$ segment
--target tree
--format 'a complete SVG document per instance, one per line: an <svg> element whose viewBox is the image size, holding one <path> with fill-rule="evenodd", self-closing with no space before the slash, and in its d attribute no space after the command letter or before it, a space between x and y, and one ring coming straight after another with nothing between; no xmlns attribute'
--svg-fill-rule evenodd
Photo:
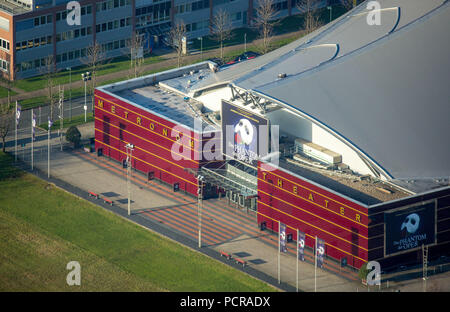
<svg viewBox="0 0 450 312"><path fill-rule="evenodd" d="M214 39L220 43L220 57L223 61L223 42L231 37L231 31L232 25L230 15L226 11L221 8L216 13L213 17L211 28L211 32Z"/></svg>
<svg viewBox="0 0 450 312"><path fill-rule="evenodd" d="M70 126L67 131L66 134L66 140L69 142L73 143L75 148L80 145L79 144L81 139L81 134L77 128L76 126Z"/></svg>
<svg viewBox="0 0 450 312"><path fill-rule="evenodd" d="M367 263L364 263L360 268L358 274L358 276L361 280L366 281L368 273L369 273L369 270L367 268Z"/></svg>
<svg viewBox="0 0 450 312"><path fill-rule="evenodd" d="M14 110L11 104L11 94L10 96L13 81L11 79L11 74L10 69L1 75L1 79L7 89L8 94L7 98L7 102L0 103L0 136L2 140L2 149L4 153L6 150L5 144L6 138L9 132L12 128L13 122L15 122Z"/></svg>
<svg viewBox="0 0 450 312"><path fill-rule="evenodd" d="M262 46L262 53L264 54L268 52L270 48L270 44L273 34L273 27L276 23L272 20L276 17L277 13L274 7L274 0L258 0L259 5L256 9L256 17L254 18L255 26L259 29L260 35L263 41Z"/></svg>
<svg viewBox="0 0 450 312"><path fill-rule="evenodd" d="M8 103L11 103L11 92L13 84L12 73L11 75L12 72L17 73L17 69L13 64L12 66L13 68L11 72L8 68L8 70L0 74L0 79L2 83L2 84L7 90L7 99Z"/></svg>
<svg viewBox="0 0 450 312"><path fill-rule="evenodd" d="M183 53L183 40L185 40L187 31L185 23L181 20L177 21L175 25L173 25L169 33L169 43L176 52L177 56L178 67L182 66L181 65Z"/></svg>
<svg viewBox="0 0 450 312"><path fill-rule="evenodd" d="M339 0L339 1L343 7L347 10L351 10L352 8L356 6L356 1L354 0Z"/></svg>
<svg viewBox="0 0 450 312"><path fill-rule="evenodd" d="M91 94L92 108L94 103L94 99L93 95L96 87L96 79L97 73L99 66L105 62L106 58L106 53L103 51L102 46L95 41L91 46L87 47L86 52L86 57L80 60L82 63L86 65L90 68L91 78L91 83L89 89L89 94Z"/></svg>
<svg viewBox="0 0 450 312"><path fill-rule="evenodd" d="M143 37L139 33L133 32L130 39L130 43L126 50L126 54L130 56L130 69L129 78L136 78L143 74L143 69L144 60L143 51Z"/></svg>
<svg viewBox="0 0 450 312"><path fill-rule="evenodd" d="M296 4L297 8L300 12L304 14L304 24L303 26L306 33L309 33L313 31L321 26L320 17L315 11L317 10L319 2L318 0L301 0Z"/></svg>
<svg viewBox="0 0 450 312"><path fill-rule="evenodd" d="M46 96L49 104L50 112L50 117L53 121L54 110L57 100L58 95L55 91L55 84L56 64L53 55L48 55L44 60L44 66L40 68L41 73L44 77L46 84L45 88L46 90Z"/></svg>
<svg viewBox="0 0 450 312"><path fill-rule="evenodd" d="M14 117L14 110L10 104L9 100L8 102L2 103L0 103L0 136L2 139L2 148L4 153L6 148L5 144L6 138L6 137L11 129L15 118Z"/></svg>

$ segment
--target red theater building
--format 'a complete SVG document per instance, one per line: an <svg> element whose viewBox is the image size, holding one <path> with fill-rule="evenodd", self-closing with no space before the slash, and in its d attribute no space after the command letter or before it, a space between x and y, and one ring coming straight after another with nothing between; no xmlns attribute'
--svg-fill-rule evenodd
<svg viewBox="0 0 450 312"><path fill-rule="evenodd" d="M152 84L148 85L147 78L128 81L116 84L110 87L100 88L95 91L95 133L96 149L100 154L124 163L127 158L126 144L135 145L132 154L132 167L147 174L149 179L158 179L191 194L197 194L197 178L191 173L197 170L204 164L198 151L203 150L203 145L212 144L214 140L219 142L219 137L212 128L203 134L204 139L201 138L201 134L194 129L194 116L196 103L191 99L189 103L181 97L154 85L158 76L151 76ZM109 91L114 89L114 93Z"/></svg>
<svg viewBox="0 0 450 312"><path fill-rule="evenodd" d="M450 3L439 1L381 1L383 23L375 28L367 24L368 11L364 3L337 20L302 38L265 55L220 69L210 61L97 88L95 95L95 117L96 149L99 154L123 162L127 155L126 144L134 144L132 167L153 178L197 196L198 174L205 178L203 197L208 198L223 192L232 202L257 212L256 226L278 232L280 223L286 226L288 240L297 241L297 231L304 233L306 248L314 248L317 239L324 242L326 258L357 268L371 260L379 261L384 272L401 266L421 262L423 248L427 248L430 262L450 257L450 149L440 138L450 132L447 77L450 61L441 51L450 47L446 31L450 25ZM442 43L438 46L432 42L442 33ZM400 9L409 14L400 15Z"/></svg>

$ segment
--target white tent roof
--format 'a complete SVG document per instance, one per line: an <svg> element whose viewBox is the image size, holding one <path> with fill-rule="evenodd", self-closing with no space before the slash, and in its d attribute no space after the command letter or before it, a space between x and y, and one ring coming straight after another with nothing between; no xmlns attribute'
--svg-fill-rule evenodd
<svg viewBox="0 0 450 312"><path fill-rule="evenodd" d="M196 90L218 83L229 82L237 86L263 95L307 116L339 136L394 179L450 177L450 90L449 86L450 64L450 3L445 0L381 0L381 25L367 25L367 1L334 22L305 37L266 55L236 65L205 78L195 86ZM281 79L277 78L279 73L286 73L288 77Z"/></svg>

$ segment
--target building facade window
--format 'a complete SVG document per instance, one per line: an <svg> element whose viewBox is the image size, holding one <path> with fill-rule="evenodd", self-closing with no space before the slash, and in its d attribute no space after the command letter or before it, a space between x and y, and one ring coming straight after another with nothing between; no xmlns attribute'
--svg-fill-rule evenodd
<svg viewBox="0 0 450 312"><path fill-rule="evenodd" d="M1 48L8 51L10 50L10 45L9 41L5 40L0 38L0 48Z"/></svg>
<svg viewBox="0 0 450 312"><path fill-rule="evenodd" d="M60 11L56 13L56 21L64 20L66 19L68 14L71 11L69 10L63 10L65 11ZM92 5L88 5L86 6L82 6L80 10L81 16L92 14Z"/></svg>
<svg viewBox="0 0 450 312"><path fill-rule="evenodd" d="M101 32L113 30L119 28L126 27L131 25L131 17L126 17L128 18L125 18L118 20L107 22L101 24L97 24L96 27L96 32L99 33Z"/></svg>
<svg viewBox="0 0 450 312"><path fill-rule="evenodd" d="M111 10L115 8L117 8L131 5L131 0L106 0L108 1L98 2L96 5L96 12L106 11Z"/></svg>
<svg viewBox="0 0 450 312"><path fill-rule="evenodd" d="M58 42L75 39L77 38L86 36L92 34L92 28L93 27L90 26L86 27L74 30L70 30L65 32L59 33L56 36L56 42Z"/></svg>
<svg viewBox="0 0 450 312"><path fill-rule="evenodd" d="M1 59L0 58L0 62L1 66L0 69L5 72L8 72L9 70L9 62L5 60Z"/></svg>
<svg viewBox="0 0 450 312"><path fill-rule="evenodd" d="M52 15L44 15L46 16L35 17L34 20L34 25L35 27L45 25L51 23L52 23Z"/></svg>

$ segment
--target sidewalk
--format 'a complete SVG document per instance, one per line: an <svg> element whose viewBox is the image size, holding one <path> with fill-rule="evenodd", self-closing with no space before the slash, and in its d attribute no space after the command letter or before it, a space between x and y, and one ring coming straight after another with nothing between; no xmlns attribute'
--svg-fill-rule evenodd
<svg viewBox="0 0 450 312"><path fill-rule="evenodd" d="M160 50L155 50L154 54L162 57L165 59L156 63L145 65L141 68L143 72L154 70L154 71L163 70L177 65L177 57L175 52L167 53L168 49L162 49ZM14 91L20 93L11 97L11 101L22 100L35 97L46 96L46 90L42 89L29 92L17 88L13 88ZM97 76L97 85L99 86L104 82L120 78L126 79L126 78L129 73L129 69L108 74ZM200 53L196 51L195 53L182 57L182 66L187 64L201 61ZM203 51L201 59L206 60L213 57L218 57L220 54L220 49L211 49L213 50ZM278 35L273 37L272 40L279 40L285 38L296 37L300 37L302 31L295 32ZM240 44L223 48L225 54L234 51L244 49L244 44ZM247 44L247 50L251 50L260 44L261 39L259 39ZM72 83L72 89L80 88L84 86L84 83L80 80L74 80ZM70 84L63 85L64 90L69 90ZM7 97L0 99L0 102L3 103L7 101ZM1 86L4 86L4 83L0 83Z"/></svg>

